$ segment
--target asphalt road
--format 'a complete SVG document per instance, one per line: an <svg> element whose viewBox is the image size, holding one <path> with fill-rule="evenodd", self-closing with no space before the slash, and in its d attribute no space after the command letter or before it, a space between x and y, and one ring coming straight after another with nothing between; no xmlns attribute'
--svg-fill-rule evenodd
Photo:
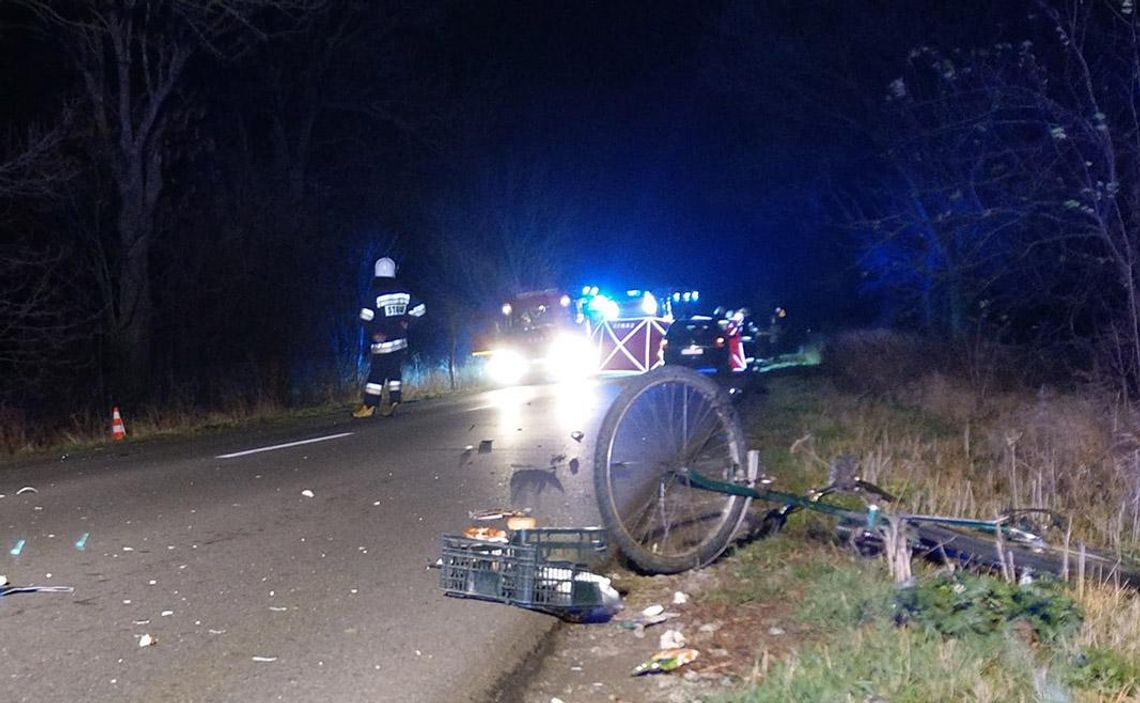
<svg viewBox="0 0 1140 703"><path fill-rule="evenodd" d="M511 504L511 474L521 468L555 467L558 484L515 484L516 503L531 507L544 525L598 525L589 455L602 412L616 391L611 385L579 383L572 386L532 386L404 405L396 418L353 421L344 414L183 440L114 443L101 450L0 465L0 572L14 585L73 586L75 592L15 594L0 598L0 699L7 701L478 701L537 644L553 624L551 618L507 606L444 597L438 589L438 573L424 568L438 556L440 534L468 526L468 511ZM229 454L316 438L320 441L222 458ZM464 451L491 439L491 452ZM586 434L580 443L570 436L575 429Z"/></svg>

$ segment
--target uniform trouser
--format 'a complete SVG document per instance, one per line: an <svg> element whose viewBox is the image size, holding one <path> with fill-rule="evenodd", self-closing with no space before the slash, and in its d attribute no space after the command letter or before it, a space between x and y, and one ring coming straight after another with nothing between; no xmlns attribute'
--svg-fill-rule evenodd
<svg viewBox="0 0 1140 703"><path fill-rule="evenodd" d="M385 384L388 386L390 404L401 402L402 379L401 375L404 358L406 354L404 349L387 353L372 354L369 374L365 386L363 399L364 405L375 406L379 405Z"/></svg>

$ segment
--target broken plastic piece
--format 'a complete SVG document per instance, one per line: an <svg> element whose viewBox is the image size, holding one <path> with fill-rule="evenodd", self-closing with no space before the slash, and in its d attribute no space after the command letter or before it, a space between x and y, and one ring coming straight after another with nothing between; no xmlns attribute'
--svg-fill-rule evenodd
<svg viewBox="0 0 1140 703"><path fill-rule="evenodd" d="M574 430L576 431L571 432L571 438L576 441L580 442L584 438L584 433L580 431Z"/></svg>
<svg viewBox="0 0 1140 703"><path fill-rule="evenodd" d="M674 649L662 650L656 653L649 659L636 667L631 674L633 676L672 671L693 661L699 657L699 650L688 648Z"/></svg>
<svg viewBox="0 0 1140 703"><path fill-rule="evenodd" d="M304 489L301 493L304 497L313 498L315 494L314 493L313 491L309 489Z"/></svg>
<svg viewBox="0 0 1140 703"><path fill-rule="evenodd" d="M26 544L26 540L21 538L17 540L17 541L9 551L11 556L19 556L22 552Z"/></svg>
<svg viewBox="0 0 1140 703"><path fill-rule="evenodd" d="M0 596L5 596L20 593L70 593L74 592L74 588L69 586L36 586L6 586L0 587Z"/></svg>
<svg viewBox="0 0 1140 703"><path fill-rule="evenodd" d="M524 517L530 514L530 509L521 509L500 508L496 509L492 509L476 511L469 511L469 518L480 521L501 519L515 517Z"/></svg>
<svg viewBox="0 0 1140 703"><path fill-rule="evenodd" d="M138 645L140 648L145 647L151 646L157 642L150 634L142 634L139 639Z"/></svg>
<svg viewBox="0 0 1140 703"><path fill-rule="evenodd" d="M90 533L84 532L80 537L74 544L75 548L80 551L85 551L87 540L89 539Z"/></svg>
<svg viewBox="0 0 1140 703"><path fill-rule="evenodd" d="M38 493L37 489L31 486L24 486L17 491L15 495L20 495L26 493Z"/></svg>

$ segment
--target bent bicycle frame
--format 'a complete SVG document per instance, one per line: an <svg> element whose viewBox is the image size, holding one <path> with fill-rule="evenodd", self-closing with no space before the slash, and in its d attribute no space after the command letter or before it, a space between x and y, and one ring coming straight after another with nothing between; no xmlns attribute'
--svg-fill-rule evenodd
<svg viewBox="0 0 1140 703"><path fill-rule="evenodd" d="M922 523L975 530L991 534L999 534L1020 544L1039 545L1044 543L1040 536L1008 524L1011 514L1004 515L994 520L985 520L933 515L897 514L886 515L876 504L871 503L866 510L857 510L821 501L829 494L838 492L864 493L880 497L886 502L893 502L897 498L873 484L857 479L843 485L833 484L821 489L812 490L803 496L777 490L721 481L707 477L693 469L682 467L677 473L692 487L724 494L736 495L783 505L778 511L781 518L801 509L810 510L862 523L867 531L896 522L901 525ZM1020 510L1015 512L1048 512L1033 510ZM770 479L760 479L762 485Z"/></svg>

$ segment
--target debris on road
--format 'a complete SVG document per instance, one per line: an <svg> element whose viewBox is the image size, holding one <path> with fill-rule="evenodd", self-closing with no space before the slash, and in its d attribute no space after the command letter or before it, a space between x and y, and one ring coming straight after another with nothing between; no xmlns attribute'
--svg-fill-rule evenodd
<svg viewBox="0 0 1140 703"><path fill-rule="evenodd" d="M657 651L651 658L639 665L631 672L631 676L636 676L673 671L697 659L699 655L699 650L688 648Z"/></svg>
<svg viewBox="0 0 1140 703"><path fill-rule="evenodd" d="M464 529L464 535L471 539L490 542L500 542L504 543L508 542L508 534L505 530L496 528L475 526Z"/></svg>
<svg viewBox="0 0 1140 703"><path fill-rule="evenodd" d="M74 544L75 548L80 551L85 551L87 542L91 533L85 532L79 538Z"/></svg>
<svg viewBox="0 0 1140 703"><path fill-rule="evenodd" d="M680 649L684 647L687 641L683 634L678 630L674 630L670 629L665 631L659 638L659 650L669 650Z"/></svg>
<svg viewBox="0 0 1140 703"><path fill-rule="evenodd" d="M31 486L24 486L17 491L15 495L20 495L26 493L38 493L37 489Z"/></svg>
<svg viewBox="0 0 1140 703"><path fill-rule="evenodd" d="M142 648L151 646L156 644L156 640L149 634L144 634L139 637L138 647Z"/></svg>
<svg viewBox="0 0 1140 703"><path fill-rule="evenodd" d="M571 438L576 441L580 443L584 436L583 432L575 430L575 431L571 432Z"/></svg>
<svg viewBox="0 0 1140 703"><path fill-rule="evenodd" d="M304 497L311 498L313 498L315 495L313 491L309 489L304 489L301 493Z"/></svg>
<svg viewBox="0 0 1140 703"><path fill-rule="evenodd" d="M483 454L490 453L492 450L493 440L487 439L483 439L479 444L478 449L478 453Z"/></svg>
<svg viewBox="0 0 1140 703"><path fill-rule="evenodd" d="M10 556L20 556L26 544L26 540L22 538L17 540L13 546L9 551Z"/></svg>
<svg viewBox="0 0 1140 703"><path fill-rule="evenodd" d="M257 662L262 662L267 663L276 662L279 658L275 656L264 656L256 655L252 657L252 661Z"/></svg>
<svg viewBox="0 0 1140 703"><path fill-rule="evenodd" d="M14 586L4 585L0 587L0 597L20 593L70 593L74 592L74 588L69 586ZM8 583L5 579L4 584Z"/></svg>
<svg viewBox="0 0 1140 703"><path fill-rule="evenodd" d="M472 511L468 513L469 518L478 521L495 520L514 517L524 517L530 514L530 509L496 508L498 509L492 509Z"/></svg>
<svg viewBox="0 0 1140 703"><path fill-rule="evenodd" d="M676 591L673 596L672 603L678 605L687 603L689 599L687 594L680 591Z"/></svg>

